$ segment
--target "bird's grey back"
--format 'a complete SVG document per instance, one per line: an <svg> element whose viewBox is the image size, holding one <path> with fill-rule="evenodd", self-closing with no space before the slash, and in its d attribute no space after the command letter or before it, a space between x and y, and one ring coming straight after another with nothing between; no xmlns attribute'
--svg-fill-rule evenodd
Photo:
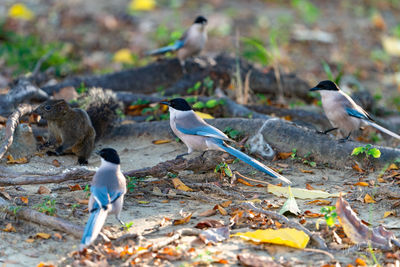
<svg viewBox="0 0 400 267"><path fill-rule="evenodd" d="M98 170L94 176L92 183L92 185L94 185L98 187L106 187L108 192L116 192L116 191L125 193L126 191L126 182L125 178L122 173L118 170L110 168L103 168Z"/></svg>

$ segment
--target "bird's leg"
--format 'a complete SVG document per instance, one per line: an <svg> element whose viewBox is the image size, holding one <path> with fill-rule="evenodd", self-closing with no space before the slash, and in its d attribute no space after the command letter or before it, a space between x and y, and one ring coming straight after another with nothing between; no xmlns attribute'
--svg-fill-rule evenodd
<svg viewBox="0 0 400 267"><path fill-rule="evenodd" d="M202 152L201 157L202 158L203 158L205 154L207 151L208 150L206 150Z"/></svg>
<svg viewBox="0 0 400 267"><path fill-rule="evenodd" d="M181 59L183 60L179 59L179 61L182 71L183 74L187 74L186 66L185 61L186 60Z"/></svg>
<svg viewBox="0 0 400 267"><path fill-rule="evenodd" d="M118 220L120 224L124 226L126 224L120 219L120 215L118 215L120 214L116 215L116 219Z"/></svg>
<svg viewBox="0 0 400 267"><path fill-rule="evenodd" d="M318 131L317 129L317 133L320 134L326 134L330 132L339 129L336 127L334 128L333 128L323 131Z"/></svg>
<svg viewBox="0 0 400 267"><path fill-rule="evenodd" d="M349 138L351 134L351 132L350 131L348 135L347 136L347 137L339 139L339 143L343 143L349 140Z"/></svg>
<svg viewBox="0 0 400 267"><path fill-rule="evenodd" d="M182 154L181 154L175 157L177 158L174 159L183 159L184 155L185 156L190 154L187 152Z"/></svg>

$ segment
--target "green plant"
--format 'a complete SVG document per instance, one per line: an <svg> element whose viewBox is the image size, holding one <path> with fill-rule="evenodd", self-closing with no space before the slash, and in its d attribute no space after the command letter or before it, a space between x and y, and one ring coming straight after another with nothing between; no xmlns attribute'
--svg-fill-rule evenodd
<svg viewBox="0 0 400 267"><path fill-rule="evenodd" d="M242 41L244 45L242 55L245 58L250 61L255 62L261 63L263 65L269 65L272 59L272 57L265 47L262 41L259 40L255 38L241 37L241 41Z"/></svg>
<svg viewBox="0 0 400 267"><path fill-rule="evenodd" d="M22 208L19 206L9 206L8 208L14 215L18 214L16 213Z"/></svg>
<svg viewBox="0 0 400 267"><path fill-rule="evenodd" d="M0 45L0 58L2 58L7 66L13 66L13 75L19 75L33 71L37 63L41 60L43 61L39 70L45 70L50 67L54 67L56 76L62 76L68 74L78 69L77 61L73 59L71 45L59 42L51 42L45 43L38 36L30 35L25 36L4 30L4 25L0 23L0 40L2 41L2 45Z"/></svg>
<svg viewBox="0 0 400 267"><path fill-rule="evenodd" d="M142 109L141 113L144 115L148 115L145 121L152 121L157 120L155 121L164 120L169 120L169 113L161 113L160 110L160 104L156 104L156 105L148 107Z"/></svg>
<svg viewBox="0 0 400 267"><path fill-rule="evenodd" d="M390 62L391 58L389 54L383 50L381 49L373 49L370 54L370 58L372 61L386 64Z"/></svg>
<svg viewBox="0 0 400 267"><path fill-rule="evenodd" d="M330 227L334 226L337 217L336 208L335 206L326 206L321 208L321 212L324 216L326 222L329 227Z"/></svg>
<svg viewBox="0 0 400 267"><path fill-rule="evenodd" d="M205 108L210 109L214 108L220 105L224 105L225 103L226 102L222 99L218 100L214 99L211 99L206 102L203 102L199 101L195 103L194 103L192 107L195 109L201 109Z"/></svg>
<svg viewBox="0 0 400 267"><path fill-rule="evenodd" d="M323 60L322 62L322 66L326 75L327 75L328 79L335 82L337 84L339 84L344 73L343 69L343 65L341 64L337 65L338 73L335 77L330 67L327 62Z"/></svg>
<svg viewBox="0 0 400 267"><path fill-rule="evenodd" d="M133 192L137 185L137 183L143 180L142 178L139 178L131 176L126 176L127 178L127 188L129 192Z"/></svg>
<svg viewBox="0 0 400 267"><path fill-rule="evenodd" d="M238 138L241 134L241 132L228 126L229 127L227 127L222 131L226 134L232 139L234 139Z"/></svg>
<svg viewBox="0 0 400 267"><path fill-rule="evenodd" d="M188 88L187 91L188 94L191 94L195 92L199 92L198 91L201 87L202 83L199 81L197 81L193 86L193 87Z"/></svg>
<svg viewBox="0 0 400 267"><path fill-rule="evenodd" d="M220 173L220 175L221 177L227 175L225 176L232 177L232 175L233 175L231 170L228 164L224 162L217 164L214 170L214 173Z"/></svg>
<svg viewBox="0 0 400 267"><path fill-rule="evenodd" d="M292 149L291 159L298 159L297 154L296 156L297 150L298 149L293 148L295 149Z"/></svg>
<svg viewBox="0 0 400 267"><path fill-rule="evenodd" d="M56 214L57 210L55 204L56 204L56 200L51 198L50 196L46 196L43 202L34 206L40 212L44 213L48 215L53 216Z"/></svg>
<svg viewBox="0 0 400 267"><path fill-rule="evenodd" d="M312 3L308 0L292 0L291 3L294 8L299 12L299 14L303 21L304 21L308 24L312 24L317 21L320 15L320 12L318 8Z"/></svg>
<svg viewBox="0 0 400 267"><path fill-rule="evenodd" d="M129 223L125 223L123 226L124 230L127 231L133 226L133 222L127 222Z"/></svg>
<svg viewBox="0 0 400 267"><path fill-rule="evenodd" d="M77 93L80 94L86 93L88 90L88 88L86 87L84 82L81 82L79 87L76 88Z"/></svg>
<svg viewBox="0 0 400 267"><path fill-rule="evenodd" d="M354 148L351 154L352 156L356 156L360 154L365 154L365 157L368 159L370 155L371 156L375 158L379 158L381 155L381 153L379 149L375 148L373 148L371 144L368 144L363 147L358 147Z"/></svg>
<svg viewBox="0 0 400 267"><path fill-rule="evenodd" d="M211 95L213 90L214 81L208 76L204 78L203 81L198 81L191 87L187 89L187 93L190 94L194 93L198 94L201 88L202 89L203 87L203 92L206 91L207 91L208 95Z"/></svg>

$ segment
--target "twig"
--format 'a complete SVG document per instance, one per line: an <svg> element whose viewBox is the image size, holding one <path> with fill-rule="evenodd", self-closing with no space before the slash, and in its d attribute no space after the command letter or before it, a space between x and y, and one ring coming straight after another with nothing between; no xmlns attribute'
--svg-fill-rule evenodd
<svg viewBox="0 0 400 267"><path fill-rule="evenodd" d="M303 251L307 251L312 252L321 253L327 255L329 257L330 257L331 260L334 260L334 256L332 254L325 250L310 248L304 248Z"/></svg>
<svg viewBox="0 0 400 267"><path fill-rule="evenodd" d="M193 187L206 188L211 190L211 191L229 198L238 199L242 200L246 199L244 196L238 193L234 192L228 192L216 185L211 183L186 183L188 186Z"/></svg>
<svg viewBox="0 0 400 267"><path fill-rule="evenodd" d="M268 183L268 182L255 179L247 177L243 175L237 171L234 171L234 173L244 179L255 182L259 183L264 184L270 185L270 183Z"/></svg>
<svg viewBox="0 0 400 267"><path fill-rule="evenodd" d="M324 240L321 238L315 233L313 233L303 226L297 222L290 220L285 216L277 213L275 212L265 210L255 207L252 203L246 202L245 202L240 205L246 208L251 209L256 212L265 214L273 219L280 221L282 221L289 226L304 232L305 233L316 243L318 248L324 250L328 250L328 248Z"/></svg>
<svg viewBox="0 0 400 267"><path fill-rule="evenodd" d="M32 72L31 78L32 77L36 77L39 72L42 65L54 52L54 49L52 49L49 51L40 58L36 64Z"/></svg>
<svg viewBox="0 0 400 267"><path fill-rule="evenodd" d="M13 143L14 133L19 123L20 118L27 114L31 113L33 111L33 107L30 105L26 104L22 104L17 107L17 108L9 117L6 124L5 134L4 141L1 146L0 149L0 160L4 155L12 144Z"/></svg>

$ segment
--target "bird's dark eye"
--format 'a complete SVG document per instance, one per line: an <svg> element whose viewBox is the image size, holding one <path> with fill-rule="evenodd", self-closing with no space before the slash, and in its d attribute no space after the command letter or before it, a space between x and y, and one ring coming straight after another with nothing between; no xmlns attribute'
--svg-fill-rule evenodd
<svg viewBox="0 0 400 267"><path fill-rule="evenodd" d="M50 105L46 105L44 108L45 110L50 111L51 110L51 106Z"/></svg>

